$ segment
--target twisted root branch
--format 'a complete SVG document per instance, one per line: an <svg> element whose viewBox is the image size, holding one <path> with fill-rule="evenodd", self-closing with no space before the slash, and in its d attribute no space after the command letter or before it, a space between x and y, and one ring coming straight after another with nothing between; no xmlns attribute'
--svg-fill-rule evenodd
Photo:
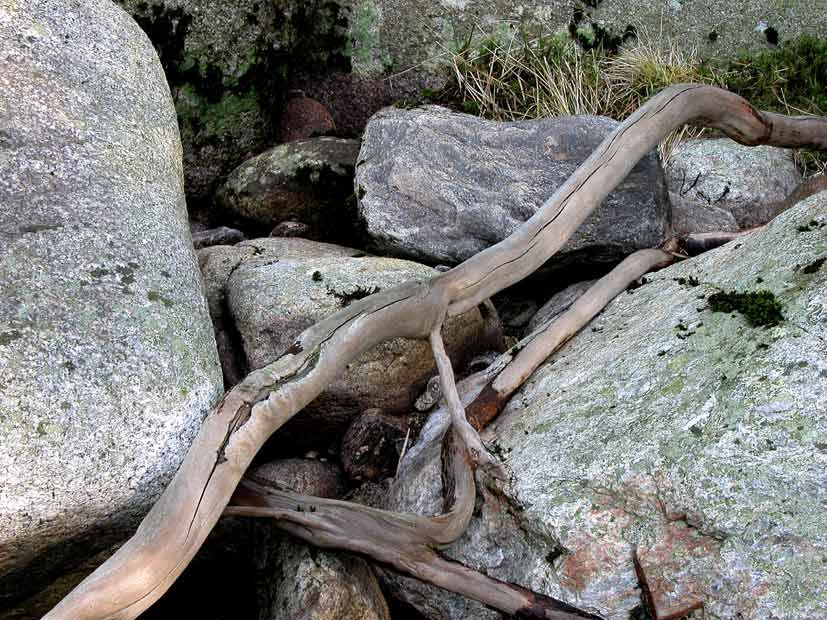
<svg viewBox="0 0 827 620"><path fill-rule="evenodd" d="M483 251L452 270L424 283L408 284L362 299L305 331L283 355L266 367L253 373L229 392L205 421L177 474L129 541L45 616L45 620L132 620L159 598L182 572L221 515L249 463L267 438L328 386L350 361L379 342L398 337L429 339L445 317L464 313L533 272L562 247L581 223L627 175L636 163L671 131L687 123L718 128L737 141L749 145L766 144L789 147L827 148L827 119L811 117L788 117L755 110L744 100L724 90L702 85L676 85L661 92L619 126L529 220L503 241ZM430 567L420 576L436 584L442 577ZM478 577L458 571L456 578L472 582ZM443 372L443 389L452 387ZM466 431L469 443L476 443Z"/></svg>

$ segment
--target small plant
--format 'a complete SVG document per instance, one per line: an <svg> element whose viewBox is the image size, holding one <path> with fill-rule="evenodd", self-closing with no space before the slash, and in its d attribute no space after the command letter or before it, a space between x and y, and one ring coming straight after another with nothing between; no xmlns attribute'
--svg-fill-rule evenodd
<svg viewBox="0 0 827 620"><path fill-rule="evenodd" d="M785 113L796 110L812 113L827 109L827 41L804 35L796 39L782 44L778 49L764 52L755 56L742 56L726 69L726 83L728 88L745 98L758 108Z"/></svg>
<svg viewBox="0 0 827 620"><path fill-rule="evenodd" d="M506 121L576 114L605 114L610 105L611 89L605 81L599 65L602 56L599 50L583 51L565 34L548 34L536 36L501 29L477 41L470 37L462 48L453 55L452 63L455 82L449 89L462 108L472 110L487 118Z"/></svg>

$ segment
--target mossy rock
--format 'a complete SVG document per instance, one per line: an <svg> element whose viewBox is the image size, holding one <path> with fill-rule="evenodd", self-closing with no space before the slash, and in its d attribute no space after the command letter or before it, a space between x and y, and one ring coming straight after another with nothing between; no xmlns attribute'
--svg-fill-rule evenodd
<svg viewBox="0 0 827 620"><path fill-rule="evenodd" d="M250 0L117 0L135 19L152 41L161 59L176 104L184 151L185 185L191 208L208 201L220 178L244 160L273 144L278 119L284 103L289 69L300 64L344 64L346 11L336 2L328 0L263 2Z"/></svg>

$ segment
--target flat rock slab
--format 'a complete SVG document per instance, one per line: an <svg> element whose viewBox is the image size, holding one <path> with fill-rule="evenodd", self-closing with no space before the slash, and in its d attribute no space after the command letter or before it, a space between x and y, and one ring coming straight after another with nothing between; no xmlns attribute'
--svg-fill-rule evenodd
<svg viewBox="0 0 827 620"><path fill-rule="evenodd" d="M827 451L827 356L827 194L822 191L780 215L761 232L647 277L649 283L617 297L592 323L532 375L484 437L514 474L505 498L487 496L480 514L447 554L495 578L529 587L614 620L625 620L642 605L641 584L647 583L658 618L687 613L702 603L704 619L775 618L814 620L827 615ZM430 515L442 510L439 460L433 457L422 467L406 470L390 493L391 507ZM487 610L419 583L389 575L391 587L433 620L489 618ZM741 312L712 312L708 297L719 291L756 292L770 290L781 305L784 321L773 327L752 327Z"/></svg>
<svg viewBox="0 0 827 620"><path fill-rule="evenodd" d="M619 123L605 117L567 117L508 123L497 123L431 106L413 110L388 108L374 115L368 124L356 168L358 211L374 250L433 263L456 264L505 238L538 210L541 206ZM637 249L656 246L668 235L670 217L663 174L654 151L644 158L604 203L586 221L550 263L559 267L576 262L582 266L614 262Z"/></svg>
<svg viewBox="0 0 827 620"><path fill-rule="evenodd" d="M182 183L181 148L176 117L163 71L152 45L130 17L109 2L78 3L38 0L0 7L0 349L0 586L0 609L37 592L41 586L125 536L160 493L180 463L203 418L223 391L216 350L187 222ZM47 610L34 606L29 612L36 618Z"/></svg>

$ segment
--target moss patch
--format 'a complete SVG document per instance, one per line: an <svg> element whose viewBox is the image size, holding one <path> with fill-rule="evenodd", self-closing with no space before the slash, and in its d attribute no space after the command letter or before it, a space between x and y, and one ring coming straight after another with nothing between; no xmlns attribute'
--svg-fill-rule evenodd
<svg viewBox="0 0 827 620"><path fill-rule="evenodd" d="M727 292L721 291L710 296L707 300L710 308L714 312L732 313L737 312L744 316L748 324L754 327L763 326L768 327L777 325L784 320L782 312L782 305L771 291L761 290L762 291L742 293L734 291Z"/></svg>
<svg viewBox="0 0 827 620"><path fill-rule="evenodd" d="M807 274L813 274L819 271L824 264L827 260L827 257L822 257L815 260L802 268L802 273Z"/></svg>
<svg viewBox="0 0 827 620"><path fill-rule="evenodd" d="M147 299L150 301L163 303L163 305L169 308L174 306L174 302L157 291L150 290L147 294Z"/></svg>
<svg viewBox="0 0 827 620"><path fill-rule="evenodd" d="M8 330L10 331L0 332L0 346L7 345L15 340L22 338L22 334L17 330Z"/></svg>

